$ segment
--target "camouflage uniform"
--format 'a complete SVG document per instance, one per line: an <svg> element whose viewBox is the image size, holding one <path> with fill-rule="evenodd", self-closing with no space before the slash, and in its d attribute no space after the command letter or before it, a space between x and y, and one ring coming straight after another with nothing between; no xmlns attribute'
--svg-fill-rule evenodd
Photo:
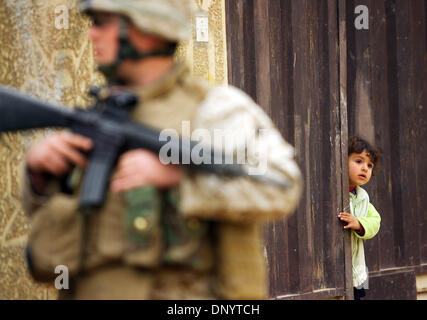
<svg viewBox="0 0 427 320"><path fill-rule="evenodd" d="M289 214L296 208L301 192L301 174L293 159L293 148L284 141L268 117L246 94L233 87L212 87L207 83L193 77L186 65L178 62L167 75L152 85L136 90L142 102L132 113L132 119L159 129L173 129L182 134L182 121L189 121L191 131L202 127L213 134L215 129L244 130L248 133L260 129L269 129L271 134L254 136L255 143L267 156L268 168L267 173L290 183L291 188L283 189L244 178L224 178L207 174L185 172L179 187L163 190L148 186L120 194L110 193L104 206L92 215L87 227L87 238L83 246L83 219L78 207L78 198L55 192L55 182L46 196L35 196L28 181L24 191L24 205L32 220L32 229L29 242L34 278L42 280L51 280L57 275L53 274L56 265L67 265L74 280L72 290L59 292L63 298L91 299L262 299L267 297L267 275L260 227L263 222ZM174 19L175 37L170 36L171 29L165 29L160 17L176 13L183 1L149 0L140 1L95 0L87 2L94 9L126 13L117 9L138 4L156 7L158 15L151 23L136 25L143 30L165 38L179 40L186 36L184 27L180 28L180 19ZM246 147L240 135L233 140L235 150ZM157 24L162 25L159 30L148 29ZM152 19L152 12L147 10L147 19ZM139 12L133 7L132 14Z"/></svg>

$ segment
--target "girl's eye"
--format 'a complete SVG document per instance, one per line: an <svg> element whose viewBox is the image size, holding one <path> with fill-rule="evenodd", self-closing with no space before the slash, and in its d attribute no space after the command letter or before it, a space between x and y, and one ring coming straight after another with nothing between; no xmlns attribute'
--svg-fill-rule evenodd
<svg viewBox="0 0 427 320"><path fill-rule="evenodd" d="M356 163L361 163L361 160L356 160Z"/></svg>
<svg viewBox="0 0 427 320"><path fill-rule="evenodd" d="M368 164L368 168L373 168L373 165L372 164Z"/></svg>

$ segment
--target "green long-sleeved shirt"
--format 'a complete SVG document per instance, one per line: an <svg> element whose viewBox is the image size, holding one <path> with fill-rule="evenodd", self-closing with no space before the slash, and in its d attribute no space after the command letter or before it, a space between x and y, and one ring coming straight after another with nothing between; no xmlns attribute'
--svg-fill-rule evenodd
<svg viewBox="0 0 427 320"><path fill-rule="evenodd" d="M378 232L380 227L381 217L373 205L369 201L369 196L365 190L360 187L356 187L356 195L350 192L350 202L351 212L359 221L365 231L363 235L358 234L357 232L353 230L351 239L352 251L353 275L353 285L356 287L364 286L368 278L368 274L365 261L364 246L363 241L374 237Z"/></svg>
<svg viewBox="0 0 427 320"><path fill-rule="evenodd" d="M360 223L363 227L365 231L364 235L362 236L358 234L355 231L354 233L357 237L363 240L367 240L373 238L378 232L380 228L381 218L379 214L375 208L370 202L369 204L368 211L366 217L362 217L358 218L358 219Z"/></svg>

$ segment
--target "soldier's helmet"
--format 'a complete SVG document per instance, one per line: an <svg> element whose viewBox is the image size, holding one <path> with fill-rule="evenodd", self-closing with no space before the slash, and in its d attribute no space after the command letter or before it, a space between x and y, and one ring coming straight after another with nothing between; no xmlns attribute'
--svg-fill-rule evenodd
<svg viewBox="0 0 427 320"><path fill-rule="evenodd" d="M110 12L120 14L127 17L135 26L145 33L157 36L173 42L178 42L182 40L188 40L191 33L191 24L193 11L192 0L83 0L80 4L80 10L84 12L92 10Z"/></svg>

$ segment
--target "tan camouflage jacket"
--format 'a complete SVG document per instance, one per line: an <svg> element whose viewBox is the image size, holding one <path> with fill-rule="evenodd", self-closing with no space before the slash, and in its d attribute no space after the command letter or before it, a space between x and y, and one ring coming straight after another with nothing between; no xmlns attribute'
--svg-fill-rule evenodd
<svg viewBox="0 0 427 320"><path fill-rule="evenodd" d="M267 115L243 92L230 86L212 87L207 83L191 76L188 68L179 62L168 75L154 84L136 91L141 98L141 103L132 114L132 119L158 129L172 129L183 135L202 139L208 146L219 147L219 140L215 140L216 134L225 133L227 144L233 146L232 152L244 154L247 167L287 184L288 189L246 178L225 178L209 174L186 172L178 188L165 192L148 186L127 194L109 194L104 206L93 214L89 223L86 244L82 246L83 220L79 213L77 196L69 196L51 191L47 196L38 196L33 193L27 177L23 192L23 205L30 217L32 226L29 241L34 267L41 274L45 273L47 280L57 264L67 265L72 274L84 270L94 270L98 267L112 262L149 268L156 268L169 261L180 262L207 272L215 270L215 289L219 297L235 299L252 299L265 298L267 294L266 265L260 228L262 223L285 217L294 211L300 198L302 183L300 172L294 160L294 150L281 136ZM161 207L164 202L170 202L171 230L181 237L176 243L165 245L164 211ZM216 241L210 241L206 225L214 224ZM82 247L87 251L83 265L80 259Z"/></svg>

